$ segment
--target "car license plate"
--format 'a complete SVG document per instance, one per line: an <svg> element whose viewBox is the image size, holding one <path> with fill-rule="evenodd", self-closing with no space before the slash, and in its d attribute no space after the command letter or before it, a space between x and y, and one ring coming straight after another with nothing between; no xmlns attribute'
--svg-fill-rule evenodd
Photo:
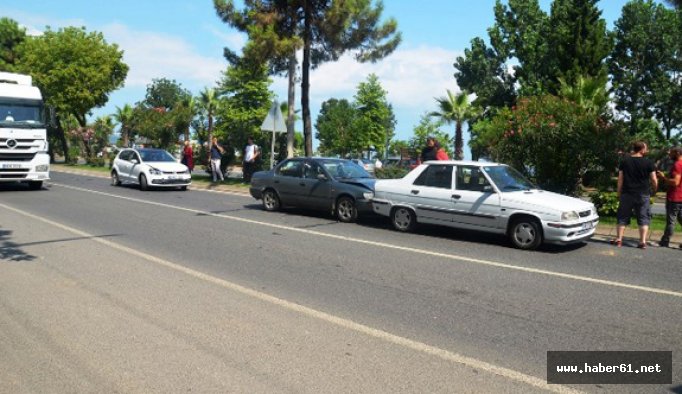
<svg viewBox="0 0 682 394"><path fill-rule="evenodd" d="M13 169L22 168L21 164L4 164L3 163L2 168L9 169Z"/></svg>
<svg viewBox="0 0 682 394"><path fill-rule="evenodd" d="M590 221L582 224L582 229L584 230L593 228L593 222Z"/></svg>

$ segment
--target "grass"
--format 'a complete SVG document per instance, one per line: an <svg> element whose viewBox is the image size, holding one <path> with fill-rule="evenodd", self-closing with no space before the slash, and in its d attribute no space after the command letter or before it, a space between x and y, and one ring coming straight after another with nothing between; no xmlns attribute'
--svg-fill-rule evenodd
<svg viewBox="0 0 682 394"><path fill-rule="evenodd" d="M192 175L192 183L209 184L213 184L226 185L238 187L248 189L250 185L242 183L243 182L241 178L225 178L225 181L213 183L211 177L199 176Z"/></svg>
<svg viewBox="0 0 682 394"><path fill-rule="evenodd" d="M652 215L650 226L650 231L664 231L666 226L666 219L664 215ZM615 228L617 221L616 217L605 217L603 215L600 219L599 226L612 226ZM629 228L633 229L637 229L636 217L631 220Z"/></svg>

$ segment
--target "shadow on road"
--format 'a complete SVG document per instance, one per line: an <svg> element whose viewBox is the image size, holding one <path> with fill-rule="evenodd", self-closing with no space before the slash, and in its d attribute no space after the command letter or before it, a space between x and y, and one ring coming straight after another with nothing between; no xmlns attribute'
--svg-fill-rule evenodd
<svg viewBox="0 0 682 394"><path fill-rule="evenodd" d="M84 237L76 237L38 241L30 242L19 244L11 241L12 230L0 229L0 260L15 261L32 261L36 259L36 256L27 253L21 248L29 246L52 243L68 242L88 239L112 237L120 236L120 234L113 234Z"/></svg>
<svg viewBox="0 0 682 394"><path fill-rule="evenodd" d="M471 230L466 230L440 226L421 224L414 230L414 233L435 238L498 246L516 250L511 244L506 236ZM333 225L339 223L329 212L298 208L285 208L280 211L280 213L313 217L323 220L335 220L319 224L300 226L296 227L306 229ZM360 216L356 224L365 227L379 230L394 231L388 219L371 213ZM587 241L574 244L566 245L553 245L545 244L533 253L538 253L557 254L570 252L586 247ZM238 209L232 211L248 209L255 209L262 210L261 204L250 204ZM231 211L223 211L222 213L226 213Z"/></svg>
<svg viewBox="0 0 682 394"><path fill-rule="evenodd" d="M27 253L20 249L20 245L10 241L10 237L13 231L8 230L0 229L0 260L17 261L32 261L36 259L36 256L31 255Z"/></svg>
<svg viewBox="0 0 682 394"><path fill-rule="evenodd" d="M0 183L0 192L36 192L49 190L49 186L44 183L40 190L30 190L28 184L19 182L12 182L6 183L2 182L4 183Z"/></svg>

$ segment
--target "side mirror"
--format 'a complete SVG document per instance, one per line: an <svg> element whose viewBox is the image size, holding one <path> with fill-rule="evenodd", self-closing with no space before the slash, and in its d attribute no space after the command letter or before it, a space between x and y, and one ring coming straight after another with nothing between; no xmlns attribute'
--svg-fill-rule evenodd
<svg viewBox="0 0 682 394"><path fill-rule="evenodd" d="M134 158L130 160L133 164L139 164L139 163L138 159Z"/></svg>
<svg viewBox="0 0 682 394"><path fill-rule="evenodd" d="M319 174L318 173L317 178L320 181L324 181L328 180L327 176L324 174Z"/></svg>
<svg viewBox="0 0 682 394"><path fill-rule="evenodd" d="M485 185L483 188L483 192L488 193L493 193L495 192L492 186L488 185Z"/></svg>

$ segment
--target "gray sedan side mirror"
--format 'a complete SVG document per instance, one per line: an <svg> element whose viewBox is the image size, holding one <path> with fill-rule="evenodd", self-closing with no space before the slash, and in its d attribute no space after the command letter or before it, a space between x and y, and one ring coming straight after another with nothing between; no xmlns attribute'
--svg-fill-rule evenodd
<svg viewBox="0 0 682 394"><path fill-rule="evenodd" d="M329 179L328 178L325 174L318 174L317 177L317 179L321 181L325 181Z"/></svg>

